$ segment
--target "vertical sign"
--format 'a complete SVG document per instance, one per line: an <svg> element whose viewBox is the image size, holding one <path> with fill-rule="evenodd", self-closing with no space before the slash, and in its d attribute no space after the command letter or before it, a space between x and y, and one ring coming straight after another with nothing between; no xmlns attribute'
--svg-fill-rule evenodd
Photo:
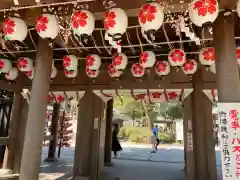
<svg viewBox="0 0 240 180"><path fill-rule="evenodd" d="M239 134L240 128L239 123L240 107L240 103L219 103L218 106L219 107L218 116L220 131L220 136L221 154L222 168L223 180L235 180L239 179L240 180L240 132Z"/></svg>

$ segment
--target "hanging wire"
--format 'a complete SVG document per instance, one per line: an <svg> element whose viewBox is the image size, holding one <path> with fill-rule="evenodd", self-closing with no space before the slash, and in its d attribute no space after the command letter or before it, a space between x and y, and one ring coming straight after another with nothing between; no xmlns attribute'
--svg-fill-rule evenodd
<svg viewBox="0 0 240 180"><path fill-rule="evenodd" d="M103 52L99 49L101 48L98 48L96 41L94 37L95 36L91 36L91 40L92 40L95 48L97 49L98 53L102 53Z"/></svg>
<svg viewBox="0 0 240 180"><path fill-rule="evenodd" d="M108 47L111 48L111 46L106 46L106 45L103 34L103 30L100 30L101 37L104 49L106 50L109 55L111 55L111 50L108 49Z"/></svg>
<svg viewBox="0 0 240 180"><path fill-rule="evenodd" d="M30 28L28 31L28 33L30 38L35 49L37 49L37 45L36 44L32 37L31 30Z"/></svg>
<svg viewBox="0 0 240 180"><path fill-rule="evenodd" d="M165 38L170 49L173 50L174 48L170 42L170 41L167 34L165 29L165 25L163 23L162 27L164 34ZM157 43L156 42L156 44L157 44Z"/></svg>
<svg viewBox="0 0 240 180"><path fill-rule="evenodd" d="M71 37L74 35L71 35L70 38L74 46L77 47L76 49L81 53L83 51L79 48L78 47L78 46L75 42L75 40ZM68 47L68 49L69 49L69 48Z"/></svg>
<svg viewBox="0 0 240 180"><path fill-rule="evenodd" d="M143 51L143 49L141 40L139 36L138 28L136 28L137 37L141 51L142 53Z"/></svg>
<svg viewBox="0 0 240 180"><path fill-rule="evenodd" d="M136 52L135 49L131 46L132 44L131 45L131 40L128 32L125 33L127 38L128 43L131 47L130 48L133 54L137 53Z"/></svg>

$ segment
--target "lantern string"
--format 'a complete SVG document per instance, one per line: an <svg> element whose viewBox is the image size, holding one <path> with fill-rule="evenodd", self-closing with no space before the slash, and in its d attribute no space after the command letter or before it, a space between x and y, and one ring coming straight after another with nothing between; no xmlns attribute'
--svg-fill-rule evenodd
<svg viewBox="0 0 240 180"><path fill-rule="evenodd" d="M63 39L61 34L60 33L59 37L63 43L64 48L65 46L65 50L68 54L69 52L67 48L67 46L64 40Z"/></svg>
<svg viewBox="0 0 240 180"><path fill-rule="evenodd" d="M81 48L82 47L85 51L89 51L89 49L83 45L83 42L81 36L77 36L79 35L73 33L73 36L76 41L77 39L77 41Z"/></svg>
<svg viewBox="0 0 240 180"><path fill-rule="evenodd" d="M139 36L138 28L136 28L136 31L137 37L141 51L142 53L143 51L142 43Z"/></svg>
<svg viewBox="0 0 240 180"><path fill-rule="evenodd" d="M174 48L171 44L168 36L166 32L164 24L163 23L162 27L164 34L165 38L170 49L171 50L175 49Z"/></svg>
<svg viewBox="0 0 240 180"><path fill-rule="evenodd" d="M130 46L130 48L133 54L137 53L136 52L135 49L131 46L132 44L131 45L131 40L128 32L124 33L126 34L126 36L128 43Z"/></svg>
<svg viewBox="0 0 240 180"><path fill-rule="evenodd" d="M70 38L74 46L77 47L77 49L81 54L82 50L79 48L78 47L78 46L75 42L75 40L71 37L74 35L71 35ZM68 49L69 49L69 48L68 47Z"/></svg>
<svg viewBox="0 0 240 180"><path fill-rule="evenodd" d="M201 33L201 38L204 39L205 35L204 37L204 31L205 27L203 26ZM205 40L202 41L202 48L206 47L205 46Z"/></svg>
<svg viewBox="0 0 240 180"><path fill-rule="evenodd" d="M91 40L92 40L95 48L97 49L98 53L102 53L103 52L99 49L101 48L98 48L96 41L94 37L95 36L91 36Z"/></svg>
<svg viewBox="0 0 240 180"><path fill-rule="evenodd" d="M36 50L37 48L37 46L35 42L32 37L31 30L28 30L28 33L33 45Z"/></svg>
<svg viewBox="0 0 240 180"><path fill-rule="evenodd" d="M111 55L111 51L107 48L103 35L103 30L100 31L100 32L103 45L104 48L109 55ZM107 33L107 32L106 31L106 33Z"/></svg>

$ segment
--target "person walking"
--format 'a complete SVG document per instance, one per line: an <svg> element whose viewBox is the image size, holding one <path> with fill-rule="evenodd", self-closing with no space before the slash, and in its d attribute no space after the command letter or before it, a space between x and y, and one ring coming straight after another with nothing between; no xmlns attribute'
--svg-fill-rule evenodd
<svg viewBox="0 0 240 180"><path fill-rule="evenodd" d="M112 136L112 150L114 153L114 157L117 158L117 152L122 150L122 148L120 144L117 136L119 131L118 125L116 124L114 124L114 126Z"/></svg>
<svg viewBox="0 0 240 180"><path fill-rule="evenodd" d="M155 142L155 146L154 147L156 152L158 149L158 145L160 144L160 140L158 134L159 130L157 124L153 129L153 134L155 137L156 141Z"/></svg>

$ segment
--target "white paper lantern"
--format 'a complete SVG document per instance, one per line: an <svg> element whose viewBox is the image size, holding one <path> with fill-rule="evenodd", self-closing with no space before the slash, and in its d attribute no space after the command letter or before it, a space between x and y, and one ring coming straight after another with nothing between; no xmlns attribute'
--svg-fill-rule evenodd
<svg viewBox="0 0 240 180"><path fill-rule="evenodd" d="M22 19L15 17L8 17L8 18L4 20L3 25L3 30L4 36L6 40L15 41L24 41L26 38L28 33L28 29L26 24Z"/></svg>
<svg viewBox="0 0 240 180"><path fill-rule="evenodd" d="M122 35L125 33L128 26L128 18L124 10L119 8L112 8L108 10L104 13L104 27L109 35L112 36L113 40L117 40L121 39Z"/></svg>
<svg viewBox="0 0 240 180"><path fill-rule="evenodd" d="M74 33L80 36L83 35L87 35L87 36L91 35L95 28L95 19L93 15L90 11L86 10L77 10L73 15L71 19L71 27Z"/></svg>
<svg viewBox="0 0 240 180"><path fill-rule="evenodd" d="M154 66L156 61L156 57L154 53L155 52L149 51L145 51L140 54L140 58L139 62L143 68L150 68Z"/></svg>
<svg viewBox="0 0 240 180"><path fill-rule="evenodd" d="M186 61L182 67L183 72L187 75L191 75L195 73L197 70L197 64L196 60L192 59L190 59L186 60Z"/></svg>
<svg viewBox="0 0 240 180"><path fill-rule="evenodd" d="M133 76L136 77L142 77L144 75L145 71L145 69L138 63L136 63L132 65L131 70Z"/></svg>
<svg viewBox="0 0 240 180"><path fill-rule="evenodd" d="M240 65L240 47L239 45L236 49L237 59L238 64Z"/></svg>
<svg viewBox="0 0 240 180"><path fill-rule="evenodd" d="M179 101L181 95L181 91L178 91L166 90L166 96L168 101L171 102Z"/></svg>
<svg viewBox="0 0 240 180"><path fill-rule="evenodd" d="M163 6L156 2L150 2L152 3L147 3L143 5L140 9L139 13L138 14L138 20L140 25L144 32L154 31L154 32L156 31L162 26L164 18L164 14L163 10L164 8Z"/></svg>
<svg viewBox="0 0 240 180"><path fill-rule="evenodd" d="M28 79L33 80L33 79L35 75L35 69L33 66L32 69L29 71L25 72L25 73L28 78Z"/></svg>
<svg viewBox="0 0 240 180"><path fill-rule="evenodd" d="M210 66L215 63L216 57L215 58L214 48L212 47L208 47L201 49L201 51L199 53L199 60L202 65L206 66Z"/></svg>
<svg viewBox="0 0 240 180"><path fill-rule="evenodd" d="M212 22L211 23L215 21L218 15L219 11L218 1L216 0L194 0L190 3L189 10L189 16L191 20L195 25L200 27L204 24L210 22Z"/></svg>
<svg viewBox="0 0 240 180"><path fill-rule="evenodd" d="M126 55L122 53L118 53L118 55L113 58L112 63L116 68L117 70L121 71L125 69L128 63L128 59Z"/></svg>
<svg viewBox="0 0 240 180"><path fill-rule="evenodd" d="M171 66L175 67L179 67L183 65L185 63L186 59L185 52L181 49L174 49L171 51L170 52L168 56L168 59Z"/></svg>
<svg viewBox="0 0 240 180"><path fill-rule="evenodd" d="M36 30L40 37L45 38L55 39L58 35L60 28L59 30L59 25L57 20L55 16L55 15L45 13L38 16L36 20L35 25Z"/></svg>
<svg viewBox="0 0 240 180"><path fill-rule="evenodd" d="M163 91L165 91L160 89L152 90L150 88L149 92L150 90L149 95L151 97L148 97L148 101L150 100L151 103L165 103L166 101L166 97Z"/></svg>
<svg viewBox="0 0 240 180"><path fill-rule="evenodd" d="M33 63L32 59L31 59L27 57L20 57L17 61L17 66L20 71L25 72L31 71L33 67Z"/></svg>
<svg viewBox="0 0 240 180"><path fill-rule="evenodd" d="M209 69L210 69L210 71L214 74L216 74L216 64L215 63L211 65Z"/></svg>
<svg viewBox="0 0 240 180"><path fill-rule="evenodd" d="M8 80L15 80L18 76L18 72L17 68L13 67L9 70L9 72L5 74L5 78Z"/></svg>
<svg viewBox="0 0 240 180"><path fill-rule="evenodd" d="M12 62L11 61L7 59L1 58L0 61L0 73L8 73L12 67Z"/></svg>
<svg viewBox="0 0 240 180"><path fill-rule="evenodd" d="M99 70L98 69L96 70L91 70L88 68L86 68L86 75L90 78L96 78L99 74Z"/></svg>
<svg viewBox="0 0 240 180"><path fill-rule="evenodd" d="M67 78L75 78L77 75L78 74L78 70L76 69L72 70L69 70L71 71L65 70L64 69L64 73Z"/></svg>
<svg viewBox="0 0 240 180"><path fill-rule="evenodd" d="M166 61L160 61L156 63L155 69L156 73L160 76L165 76L169 74L171 69L170 64Z"/></svg>
<svg viewBox="0 0 240 180"><path fill-rule="evenodd" d="M92 54L86 57L86 67L91 70L98 70L100 68L101 64L101 60L100 56L99 56L96 54Z"/></svg>
<svg viewBox="0 0 240 180"><path fill-rule="evenodd" d="M117 70L115 66L112 64L111 63L108 67L108 72L110 76L114 78L119 77L120 77L121 73L121 72Z"/></svg>
<svg viewBox="0 0 240 180"><path fill-rule="evenodd" d="M54 65L52 68L51 77L51 79L55 78L57 74L57 69Z"/></svg>
<svg viewBox="0 0 240 180"><path fill-rule="evenodd" d="M78 60L76 56L74 55L67 55L63 57L63 65L65 70L69 71L76 70L78 67Z"/></svg>

